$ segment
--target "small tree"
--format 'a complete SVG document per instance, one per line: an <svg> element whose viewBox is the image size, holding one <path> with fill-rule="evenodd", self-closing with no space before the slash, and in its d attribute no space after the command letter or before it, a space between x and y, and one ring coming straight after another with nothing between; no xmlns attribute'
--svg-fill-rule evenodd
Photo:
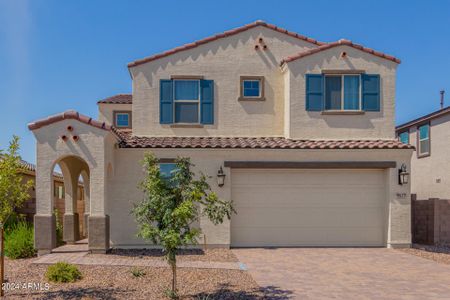
<svg viewBox="0 0 450 300"><path fill-rule="evenodd" d="M193 228L192 224L199 220L199 216L205 216L216 225L222 223L225 217L230 218L233 211L231 202L220 200L210 187L206 180L208 178L202 173L197 180L196 175L192 172L189 158L177 158L176 163L176 168L169 178L160 173L158 160L152 153L146 153L143 162L146 175L140 187L144 192L144 199L134 206L133 213L138 223L138 236L150 240L154 243L161 246L172 271L172 285L169 297L177 298L176 281L176 258L177 250L183 246L197 244L201 231L197 228Z"/></svg>
<svg viewBox="0 0 450 300"><path fill-rule="evenodd" d="M33 184L32 180L24 183L21 173L22 168L21 159L18 153L19 147L19 138L14 135L8 149L6 152L0 149L0 238L1 242L0 249L0 278L2 286L4 281L4 225L8 219L14 212L16 208L21 206L30 197L29 190ZM4 292L1 288L1 295L2 297Z"/></svg>

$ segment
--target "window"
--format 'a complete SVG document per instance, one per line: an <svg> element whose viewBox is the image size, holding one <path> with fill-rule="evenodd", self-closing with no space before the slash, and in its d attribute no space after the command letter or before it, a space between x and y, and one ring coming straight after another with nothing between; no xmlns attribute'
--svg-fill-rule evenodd
<svg viewBox="0 0 450 300"><path fill-rule="evenodd" d="M175 123L199 123L199 119L200 117L199 113L200 93L200 80L174 80L174 117Z"/></svg>
<svg viewBox="0 0 450 300"><path fill-rule="evenodd" d="M118 128L131 128L131 112L129 111L114 111L114 126Z"/></svg>
<svg viewBox="0 0 450 300"><path fill-rule="evenodd" d="M399 133L398 137L399 141L405 144L409 144L409 133L410 132L407 131Z"/></svg>
<svg viewBox="0 0 450 300"><path fill-rule="evenodd" d="M426 125L419 126L418 129L418 155L419 157L428 156L430 153L430 128L429 124L424 124Z"/></svg>
<svg viewBox="0 0 450 300"><path fill-rule="evenodd" d="M241 76L240 81L240 100L264 100L264 77L262 76Z"/></svg>
<svg viewBox="0 0 450 300"><path fill-rule="evenodd" d="M173 176L173 172L174 172L176 168L176 164L174 163L159 163L160 173L164 179L168 180L169 179Z"/></svg>
<svg viewBox="0 0 450 300"><path fill-rule="evenodd" d="M330 75L325 77L325 110L360 110L361 105L360 80L360 75Z"/></svg>
<svg viewBox="0 0 450 300"><path fill-rule="evenodd" d="M64 187L65 186L56 184L54 186L54 196L59 199L63 199L65 198L65 194Z"/></svg>

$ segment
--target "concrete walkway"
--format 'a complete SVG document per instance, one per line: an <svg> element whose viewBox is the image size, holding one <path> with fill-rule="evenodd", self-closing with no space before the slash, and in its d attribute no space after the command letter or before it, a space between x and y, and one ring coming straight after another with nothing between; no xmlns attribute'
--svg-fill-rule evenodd
<svg viewBox="0 0 450 300"><path fill-rule="evenodd" d="M236 249L232 250L241 262L247 265L249 273L262 288L269 288L277 291L278 296L273 299L419 299L450 299L450 265L443 264L391 249L375 248L279 248L269 249L256 248L254 249Z"/></svg>
<svg viewBox="0 0 450 300"><path fill-rule="evenodd" d="M75 244L62 246L53 250L51 254L44 255L39 257L32 262L35 264L53 264L62 261L73 264L81 265L104 266L127 266L150 267L159 267L164 268L169 267L166 261L162 258L154 258L150 259L146 258L128 257L124 256L123 258L112 257L102 254L88 254L88 250L87 243L83 241L79 241ZM225 269L236 270L241 269L242 266L236 262L195 261L177 261L177 267L182 268L216 269Z"/></svg>

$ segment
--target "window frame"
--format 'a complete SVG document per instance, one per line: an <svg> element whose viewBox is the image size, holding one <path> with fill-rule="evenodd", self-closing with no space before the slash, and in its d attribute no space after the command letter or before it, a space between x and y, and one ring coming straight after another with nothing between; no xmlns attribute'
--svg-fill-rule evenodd
<svg viewBox="0 0 450 300"><path fill-rule="evenodd" d="M240 95L238 100L241 101L264 101L265 99L264 84L265 86L264 77L265 76L240 76L240 82L239 80L240 88ZM244 96L244 82L247 81L259 81L259 96Z"/></svg>
<svg viewBox="0 0 450 300"><path fill-rule="evenodd" d="M424 123L417 125L416 129L417 147L417 158L422 158L427 157L431 155L431 126L430 122L425 122L427 123ZM420 128L424 126L428 126L428 138L426 139L421 139L420 136ZM424 153L421 152L420 142L423 141L425 141L428 140L428 152Z"/></svg>
<svg viewBox="0 0 450 300"><path fill-rule="evenodd" d="M406 144L410 144L410 134L409 129L405 130L404 130L398 133L398 141L402 142L400 137L401 135L406 133L408 136L408 140Z"/></svg>
<svg viewBox="0 0 450 300"><path fill-rule="evenodd" d="M181 78L182 77L173 78L171 79L173 83L172 85L173 101L173 116L172 114L173 120L173 124L180 125L196 125L201 124L201 105L200 101L201 95L201 81L198 77L194 77L190 78L186 76ZM198 84L198 99L196 100L177 100L175 96L175 90L176 82L179 81L196 81ZM197 112L198 110L197 118L198 118L197 122L177 122L175 113L176 111L176 103L197 103Z"/></svg>
<svg viewBox="0 0 450 300"><path fill-rule="evenodd" d="M132 128L132 113L131 111L123 110L117 110L113 111L113 115L114 127L122 129ZM127 114L128 116L128 126L119 126L117 123L117 115Z"/></svg>
<svg viewBox="0 0 450 300"><path fill-rule="evenodd" d="M324 73L323 76L323 112L327 113L328 112L363 112L362 107L363 103L362 102L362 74L360 73L354 74L356 73ZM327 98L326 83L327 77L341 77L341 98L340 109L326 109L327 103ZM345 100L344 95L345 85L344 76L354 76L359 78L358 97L358 105L359 109L345 109Z"/></svg>

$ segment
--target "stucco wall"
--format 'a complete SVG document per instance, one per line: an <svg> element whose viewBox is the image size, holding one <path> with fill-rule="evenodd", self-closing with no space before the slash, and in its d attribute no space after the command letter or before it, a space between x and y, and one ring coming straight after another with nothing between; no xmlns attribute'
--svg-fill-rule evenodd
<svg viewBox="0 0 450 300"><path fill-rule="evenodd" d="M319 139L392 139L395 135L395 103L396 63L386 60L347 46L339 46L288 63L286 72L290 77L290 129L290 138ZM320 112L305 111L305 73L320 74L322 70L362 70L369 74L379 74L381 91L381 112L367 112L361 115L324 115ZM347 54L346 58L341 58L341 54L344 50Z"/></svg>
<svg viewBox="0 0 450 300"><path fill-rule="evenodd" d="M114 118L113 120L114 115L114 111L131 111L132 109L132 104L111 104L99 103L98 106L98 120L102 122L105 122L109 124L114 125Z"/></svg>
<svg viewBox="0 0 450 300"><path fill-rule="evenodd" d="M417 194L417 199L439 198L444 199L450 199L450 164L448 163L450 156L449 150L450 148L450 115L445 115L438 118L431 120L430 127L430 145L431 155L423 158L417 158L417 151L413 154L411 163L412 167L411 172L411 192ZM413 126L410 130L410 143L417 147L417 126Z"/></svg>
<svg viewBox="0 0 450 300"><path fill-rule="evenodd" d="M263 160L272 161L276 160L293 161L368 161L391 160L396 161L398 165L405 163L409 166L411 150L286 150L246 150L230 149L226 150L196 149L154 149L153 151L159 158L175 158L179 156L188 156L196 166L195 171L200 170L211 176L210 185L220 198L229 200L231 196L231 173L229 168L224 168L226 178L224 187L218 188L216 181L216 173L225 160ZM143 195L138 188L138 183L144 178L141 163L146 149L116 149L115 154L115 169L114 174L108 182L108 213L111 218L111 241L113 247L136 247L146 242L136 237L137 227L133 217L130 213L133 203L142 199ZM397 168L386 170L386 220L385 219L387 244L410 244L410 200L409 185L403 186L398 185ZM217 226L212 225L209 221L202 219L200 225L207 239L207 243L213 245L228 246L230 242L230 223L227 221L221 225ZM405 194L400 198L397 193Z"/></svg>
<svg viewBox="0 0 450 300"><path fill-rule="evenodd" d="M192 49L180 52L130 69L133 77L133 127L135 135L170 136L178 135L213 136L282 136L284 132L284 96L283 77L279 69L279 63L283 58L317 46L263 27L257 27L238 34L217 40ZM171 75L200 75L207 79L214 80L215 98L215 124L200 129L172 128L168 125L159 125L159 79L169 79ZM265 101L238 101L240 91L239 82L240 76L255 75L265 77ZM254 47L258 42L258 37L262 37L269 49L256 51Z"/></svg>

